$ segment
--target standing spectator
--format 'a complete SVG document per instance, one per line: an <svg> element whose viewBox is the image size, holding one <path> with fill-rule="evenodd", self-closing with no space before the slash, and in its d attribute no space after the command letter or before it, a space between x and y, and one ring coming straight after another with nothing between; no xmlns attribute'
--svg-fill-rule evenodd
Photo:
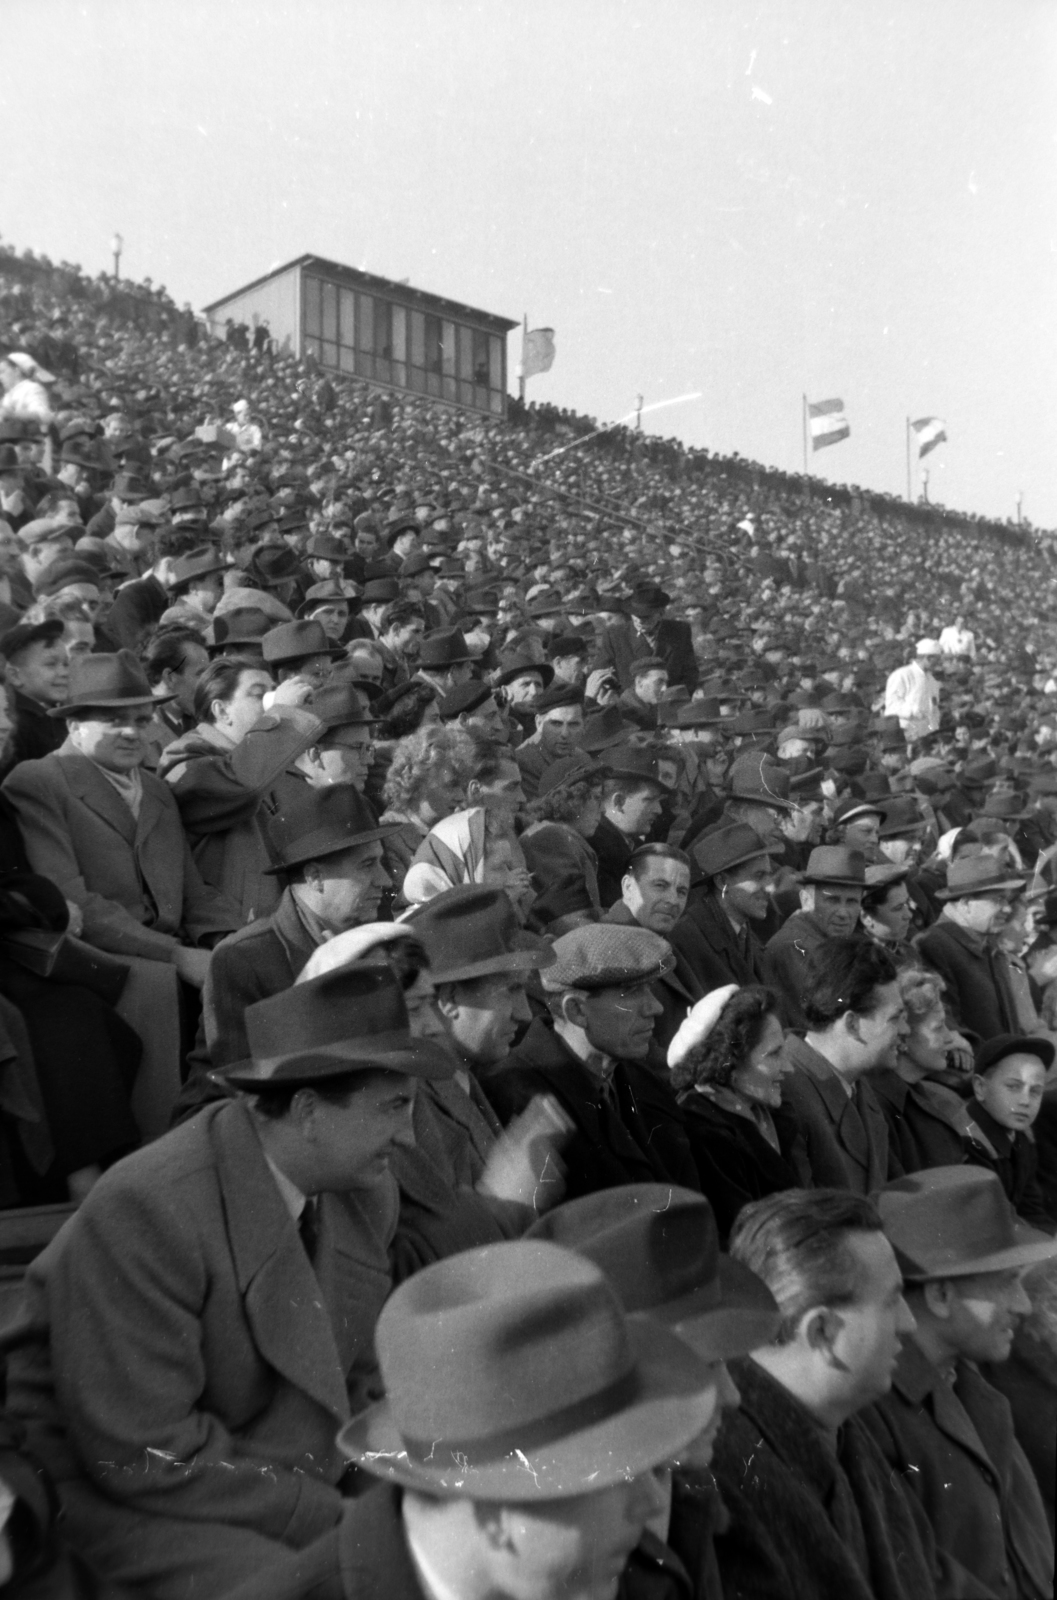
<svg viewBox="0 0 1057 1600"><path fill-rule="evenodd" d="M938 642L928 638L917 641L915 661L893 671L886 680L884 712L886 717L897 717L908 744L919 740L940 728L940 686L929 670L930 665L941 652Z"/></svg>
<svg viewBox="0 0 1057 1600"><path fill-rule="evenodd" d="M918 940L921 957L945 980L947 1001L960 1032L973 1032L982 1040L1018 1032L1015 999L1003 956L992 939L1008 918L1014 900L1023 890L1026 881L1020 874L1001 865L993 855L970 855L951 862L947 871L946 886L937 890L935 896L942 904L941 916Z"/></svg>
<svg viewBox="0 0 1057 1600"><path fill-rule="evenodd" d="M665 666L669 684L684 686L691 695L698 686L699 676L689 624L665 616L672 597L659 585L646 583L637 586L622 606L632 620L617 623L607 628L600 645L594 667L611 669L618 679L622 691L634 686L633 663L642 657L659 657Z"/></svg>

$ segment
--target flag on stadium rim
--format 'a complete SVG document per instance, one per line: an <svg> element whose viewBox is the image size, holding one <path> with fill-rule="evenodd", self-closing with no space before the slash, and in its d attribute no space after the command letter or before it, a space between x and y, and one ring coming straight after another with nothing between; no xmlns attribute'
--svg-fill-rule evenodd
<svg viewBox="0 0 1057 1600"><path fill-rule="evenodd" d="M522 355L517 374L520 378L527 378L536 374L549 371L555 358L555 331L551 328L542 328L530 330L526 328L523 333Z"/></svg>
<svg viewBox="0 0 1057 1600"><path fill-rule="evenodd" d="M813 451L839 442L850 435L850 427L845 414L843 399L832 398L816 403L808 402L809 427Z"/></svg>
<svg viewBox="0 0 1057 1600"><path fill-rule="evenodd" d="M936 417L925 417L911 422L911 426L915 432L919 459L923 457L938 445L947 440L944 421Z"/></svg>

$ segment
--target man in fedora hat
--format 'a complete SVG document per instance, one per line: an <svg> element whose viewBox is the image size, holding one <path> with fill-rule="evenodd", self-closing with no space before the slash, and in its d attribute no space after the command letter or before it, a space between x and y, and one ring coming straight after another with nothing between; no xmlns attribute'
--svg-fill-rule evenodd
<svg viewBox="0 0 1057 1600"><path fill-rule="evenodd" d="M899 1042L910 1031L893 961L879 945L862 940L828 939L816 947L809 961L801 1004L807 1029L805 1037L789 1036L785 1056L795 1069L783 1082L782 1096L800 1125L812 1178L816 1185L848 1188L864 1195L903 1171L882 1107L867 1081L871 1069L893 1066Z"/></svg>
<svg viewBox="0 0 1057 1600"><path fill-rule="evenodd" d="M262 651L264 662L275 674L280 684L288 678L300 678L316 688L322 687L330 677L333 662L344 657L344 650L330 641L320 623L312 621L293 621L276 625L264 637Z"/></svg>
<svg viewBox="0 0 1057 1600"><path fill-rule="evenodd" d="M460 628L450 627L437 630L422 637L418 647L417 665L414 677L436 689L438 697L443 697L453 689L470 680L473 675L474 657Z"/></svg>
<svg viewBox="0 0 1057 1600"><path fill-rule="evenodd" d="M950 1594L984 1593L1001 1597L1044 1596L1053 1593L1054 1545L1038 1484L1015 1434L1009 1403L979 1370L1009 1359L1016 1325L1032 1306L1022 1280L1032 1266L1057 1257L1057 1242L1020 1225L994 1174L962 1165L929 1169L889 1184L874 1198L902 1269L905 1298L917 1324L900 1352L891 1390L863 1415L906 1491L925 1511L950 1570Z"/></svg>
<svg viewBox="0 0 1057 1600"><path fill-rule="evenodd" d="M160 625L179 623L190 625L204 632L223 593L223 575L227 569L226 561L213 548L200 548L177 557L169 565L169 590L170 604L160 620Z"/></svg>
<svg viewBox="0 0 1057 1600"><path fill-rule="evenodd" d="M351 785L363 795L370 770L373 750L372 736L378 722L369 709L365 698L351 683L332 681L313 695L310 706L311 714L323 724L316 741L297 756L279 787L280 798L291 797L303 781L315 787Z"/></svg>
<svg viewBox="0 0 1057 1600"><path fill-rule="evenodd" d="M753 927L765 920L771 908L769 892L775 868L760 836L748 824L736 823L701 835L691 853L696 879L692 884L685 912L669 934L671 943L690 969L703 993L730 983L755 985L764 983L764 949Z"/></svg>
<svg viewBox="0 0 1057 1600"><path fill-rule="evenodd" d="M516 748L516 757L527 799L536 799L540 780L550 765L577 753L584 726L584 702L582 689L559 679L544 690L535 703L535 731Z"/></svg>
<svg viewBox="0 0 1057 1600"><path fill-rule="evenodd" d="M353 787L306 787L267 821L267 834L274 865L268 871L279 876L284 887L275 913L240 928L214 950L203 995L204 1038L212 1067L224 1068L247 1054L244 1018L245 1006L289 988L315 949L333 935L376 918L382 895L392 886L383 862L381 841L393 831L392 825L380 826L364 800Z"/></svg>
<svg viewBox="0 0 1057 1600"><path fill-rule="evenodd" d="M155 699L140 664L130 652L77 656L71 665L67 700L50 714L66 721L67 738L58 750L41 759L22 763L7 778L3 789L16 809L33 869L52 880L82 911L84 939L102 949L173 965L181 978L199 988L204 981L211 943L238 925L238 909L223 895L203 882L186 841L172 789L142 768Z"/></svg>
<svg viewBox="0 0 1057 1600"><path fill-rule="evenodd" d="M946 886L936 891L935 898L943 905L938 919L918 940L922 958L945 980L947 1001L959 1032L972 1032L984 1041L1001 1034L1017 1034L1020 1030L1013 989L1006 961L994 938L1008 920L1013 902L1024 890L1026 878L1004 866L992 855L974 854L951 861L947 871Z"/></svg>
<svg viewBox="0 0 1057 1600"><path fill-rule="evenodd" d="M648 1522L664 1510L664 1493L654 1469L671 1460L707 1423L717 1404L709 1369L676 1335L650 1318L630 1322L600 1268L585 1257L542 1240L499 1243L436 1264L397 1290L379 1320L377 1342L387 1398L342 1430L341 1443L352 1459L386 1484L350 1508L336 1538L348 1597L384 1592L392 1600L434 1600L438 1596L531 1595L534 1600L615 1600L625 1568ZM320 1548L323 1571L335 1560L325 1543Z"/></svg>
<svg viewBox="0 0 1057 1600"><path fill-rule="evenodd" d="M715 1543L726 1594L795 1596L802 1600L933 1600L938 1563L931 1531L911 1507L863 1418L864 1409L889 1391L899 1350L914 1324L902 1294L901 1270L870 1200L842 1189L790 1189L745 1206L732 1231L729 1255L764 1281L778 1303L782 1319L774 1338L730 1364L741 1405L724 1420L713 1452L712 1471L732 1521Z"/></svg>
<svg viewBox="0 0 1057 1600"><path fill-rule="evenodd" d="M603 790L601 820L588 842L598 858L598 888L602 908L607 909L620 899L622 883L634 850L643 842L660 815L666 790L657 772L656 759L652 751L622 745L606 752L606 778Z"/></svg>
<svg viewBox="0 0 1057 1600"><path fill-rule="evenodd" d="M866 865L861 851L842 846L817 846L810 854L803 876L803 887L799 890L800 910L792 914L765 945L764 968L767 983L779 993L785 1025L801 1032L806 1024L802 1006L809 959L813 951L827 939L853 937L859 922L861 902L866 885Z"/></svg>
<svg viewBox="0 0 1057 1600"><path fill-rule="evenodd" d="M672 619L665 614L671 598L658 584L644 583L637 586L621 605L629 620L612 623L603 635L592 667L614 671L622 690L634 688L634 664L642 657L658 657L664 663L669 684L682 684L692 696L698 684L699 674L689 623Z"/></svg>
<svg viewBox="0 0 1057 1600"><path fill-rule="evenodd" d="M556 961L540 974L551 1012L550 1019L537 1018L511 1056L484 1077L485 1091L505 1121L525 1109L535 1095L552 1094L574 1126L563 1152L569 1198L626 1182L676 1182L697 1190L699 1183L675 1097L655 1063L654 1025L662 1010L651 986L675 965L668 941L642 927L588 923L561 936L553 945Z"/></svg>
<svg viewBox="0 0 1057 1600"><path fill-rule="evenodd" d="M8 1370L8 1399L53 1471L71 1544L103 1579L161 1597L225 1596L241 1581L326 1534L342 1517L344 1460L335 1442L338 1429L380 1392L373 1345L374 1323L391 1289L388 1253L397 1220L397 1197L387 1161L409 1139L416 1084L451 1070L442 1053L411 1034L400 985L386 968L360 967L334 972L248 1009L246 1058L223 1077L231 1096L113 1167L35 1265Z"/></svg>

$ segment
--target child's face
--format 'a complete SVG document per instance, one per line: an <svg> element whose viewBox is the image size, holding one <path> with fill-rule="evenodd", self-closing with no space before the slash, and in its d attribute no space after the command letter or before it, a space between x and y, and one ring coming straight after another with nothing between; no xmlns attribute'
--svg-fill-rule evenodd
<svg viewBox="0 0 1057 1600"><path fill-rule="evenodd" d="M1040 1108L1046 1074L1042 1061L1036 1056L1023 1053L1012 1053L988 1070L985 1076L974 1075L972 1082L975 1096L1000 1125L1014 1132L1028 1130L1037 1116Z"/></svg>

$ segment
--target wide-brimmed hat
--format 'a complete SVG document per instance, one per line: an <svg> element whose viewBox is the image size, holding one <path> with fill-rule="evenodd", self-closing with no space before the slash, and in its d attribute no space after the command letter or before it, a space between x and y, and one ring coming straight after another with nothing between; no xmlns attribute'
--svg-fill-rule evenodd
<svg viewBox="0 0 1057 1600"><path fill-rule="evenodd" d="M246 1090L323 1082L360 1070L380 1068L429 1079L452 1076L453 1059L434 1043L411 1036L401 982L390 968L371 963L344 967L247 1006L243 1018L252 1059L212 1075L225 1084Z"/></svg>
<svg viewBox="0 0 1057 1600"><path fill-rule="evenodd" d="M339 602L351 607L354 599L345 591L340 580L326 579L309 587L304 600L294 613L298 620L311 619L312 613L320 607Z"/></svg>
<svg viewBox="0 0 1057 1600"><path fill-rule="evenodd" d="M94 653L75 655L70 662L67 700L63 705L48 709L47 715L52 718L68 718L83 712L102 709L129 707L172 699L172 695L158 696L153 693L142 666L131 651L124 649L114 654Z"/></svg>
<svg viewBox="0 0 1057 1600"><path fill-rule="evenodd" d="M434 897L402 919L427 950L433 982L458 982L504 972L528 972L553 965L553 949L544 941L522 931L510 899L504 890L483 885L464 883Z"/></svg>
<svg viewBox="0 0 1057 1600"><path fill-rule="evenodd" d="M984 805L975 820L980 821L994 820L1006 822L1019 822L1031 814L1030 808L1024 806L1022 796L1015 791L1005 790L997 790L987 796Z"/></svg>
<svg viewBox="0 0 1057 1600"><path fill-rule="evenodd" d="M215 549L208 547L194 550L173 560L170 566L171 586L174 592L182 586L200 578L227 570L227 564Z"/></svg>
<svg viewBox="0 0 1057 1600"><path fill-rule="evenodd" d="M581 750L548 764L538 782L537 797L541 798L581 781L600 781L608 772L607 767L595 760L587 753Z"/></svg>
<svg viewBox="0 0 1057 1600"><path fill-rule="evenodd" d="M456 627L446 627L425 635L419 643L417 664L420 669L439 671L452 666L469 662L475 659L461 630Z"/></svg>
<svg viewBox="0 0 1057 1600"><path fill-rule="evenodd" d="M924 831L927 825L916 800L910 795L895 796L885 804L883 820L879 832L882 839L908 833L918 833Z"/></svg>
<svg viewBox="0 0 1057 1600"><path fill-rule="evenodd" d="M885 805L855 796L848 796L837 805L833 817L833 822L835 826L849 823L862 816L872 815L883 821L885 814Z"/></svg>
<svg viewBox="0 0 1057 1600"><path fill-rule="evenodd" d="M332 644L320 622L296 620L274 626L264 636L262 651L265 662L279 665L295 660L324 655L334 658L345 656L345 650Z"/></svg>
<svg viewBox="0 0 1057 1600"><path fill-rule="evenodd" d="M328 683L313 693L311 704L311 711L323 721L328 729L358 725L374 725L379 719L373 715L364 698L350 682L339 681Z"/></svg>
<svg viewBox="0 0 1057 1600"><path fill-rule="evenodd" d="M652 1319L628 1319L602 1271L586 1257L541 1240L516 1240L469 1250L434 1263L404 1282L385 1303L374 1337L386 1396L347 1424L339 1436L339 1448L371 1474L431 1493L505 1502L528 1502L571 1497L613 1486L671 1458L707 1425L717 1399L706 1368L682 1340Z"/></svg>
<svg viewBox="0 0 1057 1600"><path fill-rule="evenodd" d="M736 760L728 773L729 791L731 798L780 810L795 811L796 805L790 798L790 775L769 756L756 754Z"/></svg>
<svg viewBox="0 0 1057 1600"><path fill-rule="evenodd" d="M654 611L668 606L671 602L671 596L657 584L644 583L635 586L630 594L623 598L623 606L633 616L649 615Z"/></svg>
<svg viewBox="0 0 1057 1600"><path fill-rule="evenodd" d="M264 870L270 874L285 872L308 861L322 859L389 836L399 831L400 824L379 824L367 802L352 784L317 788L306 785L304 794L299 794L269 819L266 832L274 865Z"/></svg>
<svg viewBox="0 0 1057 1600"><path fill-rule="evenodd" d="M979 854L954 860L948 867L946 887L935 891L935 898L942 901L986 895L1003 890L1020 890L1026 885L1026 875L1016 873L1005 867L994 856Z"/></svg>
<svg viewBox="0 0 1057 1600"><path fill-rule="evenodd" d="M749 824L735 823L705 834L694 843L691 852L701 878L710 878L751 860L769 855L768 846Z"/></svg>
<svg viewBox="0 0 1057 1600"><path fill-rule="evenodd" d="M864 888L866 883L865 872L865 857L861 851L844 846L817 846L812 850L802 876L805 882Z"/></svg>
<svg viewBox="0 0 1057 1600"><path fill-rule="evenodd" d="M438 713L442 721L451 721L462 715L468 715L479 708L488 700L492 698L493 692L491 685L480 680L471 680L450 690L437 704Z"/></svg>
<svg viewBox="0 0 1057 1600"><path fill-rule="evenodd" d="M547 687L554 678L554 669L549 663L536 661L526 655L502 656L500 663L500 670L491 678L495 688L501 687L524 675L535 672L540 675L543 688Z"/></svg>
<svg viewBox="0 0 1057 1600"><path fill-rule="evenodd" d="M1001 1271L1028 1266L1057 1256L1057 1241L1020 1222L996 1174L980 1167L958 1165L935 1167L892 1181L873 1197L906 1281L915 1282Z"/></svg>
<svg viewBox="0 0 1057 1600"><path fill-rule="evenodd" d="M641 1183L606 1189L561 1204L533 1223L525 1237L545 1239L585 1255L603 1271L628 1313L646 1313L679 1334L706 1360L717 1361L736 1357L771 1342L782 1316L770 1290L754 1272L720 1252L718 1231L711 1205L703 1195L672 1185Z"/></svg>
<svg viewBox="0 0 1057 1600"><path fill-rule="evenodd" d="M214 617L206 635L205 643L208 653L213 656L229 653L246 653L261 657L264 637L275 625L273 619L255 607L248 607L241 610Z"/></svg>
<svg viewBox="0 0 1057 1600"><path fill-rule="evenodd" d="M625 721L620 706L615 704L609 706L586 720L581 740L581 748L589 754L596 754L623 744L631 730Z"/></svg>

